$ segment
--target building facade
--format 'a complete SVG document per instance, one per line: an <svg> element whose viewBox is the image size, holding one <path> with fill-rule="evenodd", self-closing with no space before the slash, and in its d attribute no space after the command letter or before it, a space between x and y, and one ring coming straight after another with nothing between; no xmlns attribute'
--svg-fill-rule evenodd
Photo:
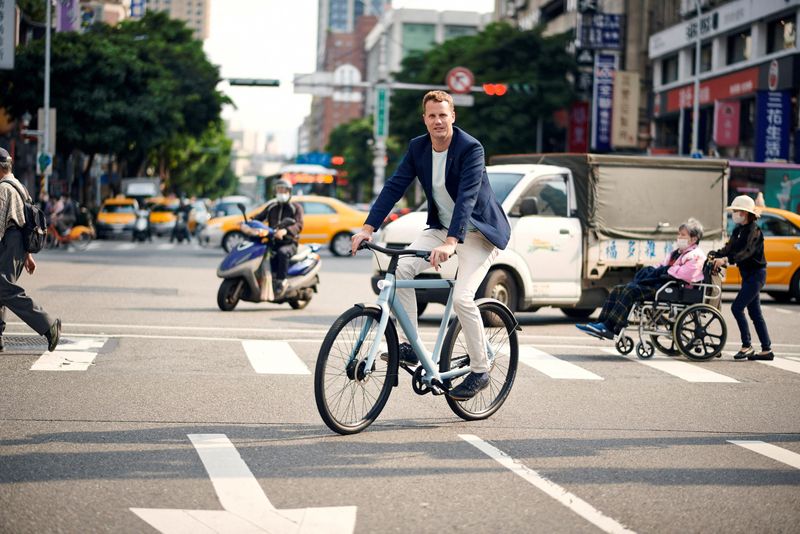
<svg viewBox="0 0 800 534"><path fill-rule="evenodd" d="M143 13L146 10L164 11L168 12L171 18L182 20L186 22L188 27L194 31L195 39L204 40L209 36L210 12L210 0L127 0L126 1L130 8L129 12L136 18L139 13Z"/></svg>
<svg viewBox="0 0 800 534"><path fill-rule="evenodd" d="M680 11L686 18L651 36L649 42L649 55L653 68L654 152L689 154L691 150L695 76L699 79L699 102L697 148L702 153L753 161L798 161L797 104L800 85L800 51L797 44L797 27L800 22L800 0L736 0L727 2L701 2L701 13L698 18L693 2L683 1ZM697 42L700 46L699 69L695 58Z"/></svg>
<svg viewBox="0 0 800 534"><path fill-rule="evenodd" d="M391 9L391 0L319 0L318 9L317 52L317 69L322 68L325 62L325 54L327 41L326 32L345 33L353 33L356 29L358 19L362 16L371 16L380 17L386 11Z"/></svg>

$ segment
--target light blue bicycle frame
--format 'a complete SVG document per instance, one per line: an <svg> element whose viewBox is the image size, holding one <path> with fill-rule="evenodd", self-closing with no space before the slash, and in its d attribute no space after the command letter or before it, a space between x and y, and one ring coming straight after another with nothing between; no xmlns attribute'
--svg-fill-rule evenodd
<svg viewBox="0 0 800 534"><path fill-rule="evenodd" d="M441 382L470 373L471 369L467 366L440 373L438 367L442 346L453 310L453 295L452 291L454 280L448 279L397 280L393 274L387 273L384 279L377 284L381 291L376 302L382 311L377 330L376 341L382 338L392 312L403 330L426 372L422 381L429 385L435 379ZM429 353L401 303L395 299L395 290L399 289L450 289L433 352ZM367 334L372 326L372 320L368 320L363 327L348 363L355 359ZM374 343L365 360L365 369L371 369L379 349L379 343ZM495 356L487 339L487 355L491 364Z"/></svg>

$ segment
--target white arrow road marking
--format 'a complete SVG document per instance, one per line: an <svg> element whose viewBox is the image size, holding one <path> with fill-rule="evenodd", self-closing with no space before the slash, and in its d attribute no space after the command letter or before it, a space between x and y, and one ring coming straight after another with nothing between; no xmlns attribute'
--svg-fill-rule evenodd
<svg viewBox="0 0 800 534"><path fill-rule="evenodd" d="M242 345L252 366L257 373L264 374L280 374L307 375L311 374L307 367L286 341L244 340Z"/></svg>
<svg viewBox="0 0 800 534"><path fill-rule="evenodd" d="M601 380L603 380L603 378L583 368L569 362L560 359L547 353L528 345L521 345L519 352L519 358L521 362L555 379Z"/></svg>
<svg viewBox="0 0 800 534"><path fill-rule="evenodd" d="M800 454L782 448L762 441L734 440L727 440L731 443L737 445L798 469L800 469Z"/></svg>
<svg viewBox="0 0 800 534"><path fill-rule="evenodd" d="M582 517L602 530L609 533L629 533L633 532L615 520L605 515L585 501L536 472L515 460L502 451L498 449L474 435L458 435L494 460L568 508L573 512Z"/></svg>
<svg viewBox="0 0 800 534"><path fill-rule="evenodd" d="M353 506L278 510L273 506L234 446L224 434L194 434L188 436L196 449L213 485L224 511L130 508L136 515L164 534L184 533L188 534L209 533L223 534L256 533L334 533L351 534L355 527L357 507Z"/></svg>
<svg viewBox="0 0 800 534"><path fill-rule="evenodd" d="M108 338L105 337L101 338L83 338L77 339L74 343L64 344L60 344L54 352L44 352L40 358L32 365L31 370L36 371L85 371L92 365L99 349L103 347Z"/></svg>
<svg viewBox="0 0 800 534"><path fill-rule="evenodd" d="M739 383L736 379L711 371L700 366L677 360L664 356L655 356L647 360L643 360L634 355L620 355L615 349L607 348L601 349L607 353L623 357L677 377L689 382L702 383Z"/></svg>

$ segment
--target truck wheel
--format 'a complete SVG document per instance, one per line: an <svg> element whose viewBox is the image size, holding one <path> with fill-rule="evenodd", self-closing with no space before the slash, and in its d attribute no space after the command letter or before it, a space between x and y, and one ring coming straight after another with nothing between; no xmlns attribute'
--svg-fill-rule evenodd
<svg viewBox="0 0 800 534"><path fill-rule="evenodd" d="M491 271L484 282L480 296L486 298L493 298L499 301L508 307L513 312L517 311L518 295L516 283L512 277L504 269L496 269Z"/></svg>
<svg viewBox="0 0 800 534"><path fill-rule="evenodd" d="M562 313L564 313L567 317L579 319L584 319L590 317L594 312L597 308L561 308Z"/></svg>

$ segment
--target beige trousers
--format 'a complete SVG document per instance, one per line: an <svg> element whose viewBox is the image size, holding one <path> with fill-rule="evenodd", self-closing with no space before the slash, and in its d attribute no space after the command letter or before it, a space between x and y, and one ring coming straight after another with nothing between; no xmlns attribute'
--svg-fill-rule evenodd
<svg viewBox="0 0 800 534"><path fill-rule="evenodd" d="M467 232L464 242L455 246L458 257L458 270L453 291L453 300L454 310L461 324L470 358L470 366L473 372L481 373L489 371L484 330L480 314L474 299L477 290L499 252L479 231ZM399 260L396 275L397 280L412 280L420 273L430 267L430 263L418 258L405 256ZM408 248L422 250L430 250L445 243L448 231L444 229L427 229ZM416 330L418 326L417 317L417 303L414 289L398 289L396 294ZM400 337L406 338L401 330Z"/></svg>

